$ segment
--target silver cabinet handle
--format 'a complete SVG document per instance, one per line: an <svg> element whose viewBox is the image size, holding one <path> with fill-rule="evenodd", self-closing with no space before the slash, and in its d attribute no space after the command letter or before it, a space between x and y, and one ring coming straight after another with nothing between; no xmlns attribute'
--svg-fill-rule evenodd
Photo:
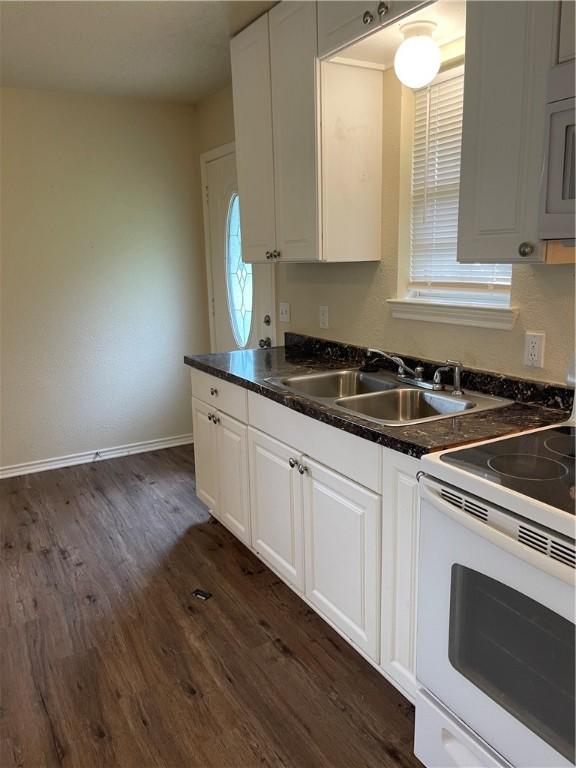
<svg viewBox="0 0 576 768"><path fill-rule="evenodd" d="M380 18L380 21L383 21L384 17L389 13L390 7L389 3L387 2L380 2L377 11Z"/></svg>
<svg viewBox="0 0 576 768"><path fill-rule="evenodd" d="M218 394L218 389L214 387L211 387L210 390L210 394L213 396L217 396Z"/></svg>
<svg viewBox="0 0 576 768"><path fill-rule="evenodd" d="M209 421L211 421L213 420L214 414L210 413L208 413L207 417Z"/></svg>
<svg viewBox="0 0 576 768"><path fill-rule="evenodd" d="M298 464L297 460L292 457L291 456L288 460L289 465L291 469L295 468Z"/></svg>
<svg viewBox="0 0 576 768"><path fill-rule="evenodd" d="M302 475L306 472L308 471L308 467L302 464L298 464L298 472Z"/></svg>
<svg viewBox="0 0 576 768"><path fill-rule="evenodd" d="M265 254L266 259L269 260L272 258L272 253L270 251L266 251Z"/></svg>
<svg viewBox="0 0 576 768"><path fill-rule="evenodd" d="M213 423L216 425L220 424L220 417L214 414L213 417Z"/></svg>
<svg viewBox="0 0 576 768"><path fill-rule="evenodd" d="M535 249L533 244L525 241L520 244L518 248L518 252L521 257L528 257L533 254Z"/></svg>
<svg viewBox="0 0 576 768"><path fill-rule="evenodd" d="M374 18L373 14L369 11L368 10L364 12L362 19L364 25L368 25L374 22Z"/></svg>

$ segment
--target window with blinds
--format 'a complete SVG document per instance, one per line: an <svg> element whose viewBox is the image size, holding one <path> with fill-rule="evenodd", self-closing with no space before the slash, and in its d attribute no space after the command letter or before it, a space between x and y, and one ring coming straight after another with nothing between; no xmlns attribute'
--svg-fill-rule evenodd
<svg viewBox="0 0 576 768"><path fill-rule="evenodd" d="M457 241L464 82L464 67L459 67L440 74L430 85L415 92L412 162L410 229L410 297L431 301L448 301L454 303L508 305L512 266L496 264L461 264L457 262Z"/></svg>

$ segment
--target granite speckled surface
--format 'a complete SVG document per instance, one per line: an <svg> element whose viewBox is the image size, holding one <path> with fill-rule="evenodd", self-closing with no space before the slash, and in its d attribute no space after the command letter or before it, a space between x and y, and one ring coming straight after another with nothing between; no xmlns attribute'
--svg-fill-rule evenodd
<svg viewBox="0 0 576 768"><path fill-rule="evenodd" d="M517 402L502 408L413 425L397 426L385 426L342 412L336 408L275 387L266 379L362 364L365 359L365 350L333 342L311 343L319 340L307 341L308 337L286 334L287 346L261 350L243 350L205 355L185 356L184 362L190 366L243 387L314 419L411 456L419 458L426 453L548 425L565 420L572 403L573 391L566 388L550 387L553 392L544 391L548 385L528 386L535 383L509 379L480 372L469 372L482 375L463 380L465 388L513 399L524 399L530 391L536 404ZM411 358L405 357L407 364L413 362ZM486 380L482 389L482 376Z"/></svg>

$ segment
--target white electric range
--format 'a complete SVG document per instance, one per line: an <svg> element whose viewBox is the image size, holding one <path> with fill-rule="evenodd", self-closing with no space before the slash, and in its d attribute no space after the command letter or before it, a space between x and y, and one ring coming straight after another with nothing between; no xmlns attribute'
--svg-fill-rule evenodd
<svg viewBox="0 0 576 768"><path fill-rule="evenodd" d="M416 704L415 753L428 768L507 766L538 768L573 766L575 745L575 494L574 463L575 429L571 422L424 456L419 481L421 504L416 677L420 686Z"/></svg>

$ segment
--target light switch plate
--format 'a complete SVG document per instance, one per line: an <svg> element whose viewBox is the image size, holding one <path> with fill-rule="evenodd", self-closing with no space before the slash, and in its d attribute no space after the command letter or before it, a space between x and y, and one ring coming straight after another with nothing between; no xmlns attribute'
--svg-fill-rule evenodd
<svg viewBox="0 0 576 768"><path fill-rule="evenodd" d="M290 323L290 303L280 302L279 305L279 321L285 323Z"/></svg>
<svg viewBox="0 0 576 768"><path fill-rule="evenodd" d="M319 308L319 322L320 328L325 329L329 329L329 317L328 306L321 305Z"/></svg>

